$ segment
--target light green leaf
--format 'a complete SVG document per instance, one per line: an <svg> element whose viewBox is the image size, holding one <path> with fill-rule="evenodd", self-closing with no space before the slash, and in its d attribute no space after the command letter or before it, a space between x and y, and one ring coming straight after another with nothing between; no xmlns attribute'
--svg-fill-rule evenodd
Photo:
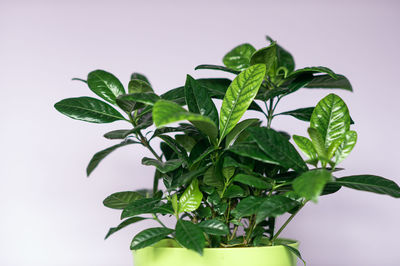
<svg viewBox="0 0 400 266"><path fill-rule="evenodd" d="M350 188L358 190L373 192L375 193L388 195L396 198L400 198L400 187L394 182L385 178L379 176L371 175L355 175L353 176L348 176L336 179L335 184L341 185Z"/></svg>
<svg viewBox="0 0 400 266"><path fill-rule="evenodd" d="M265 65L261 64L253 65L239 74L233 81L229 87L223 100L220 115L220 137L219 144L223 140L226 135L234 128L253 100L256 95L265 75Z"/></svg>
<svg viewBox="0 0 400 266"><path fill-rule="evenodd" d="M162 173L167 173L172 171L182 166L183 160L181 159L175 159L169 160L165 162L161 162L158 160L150 158L144 157L142 160L142 164L145 165L150 166L154 166Z"/></svg>
<svg viewBox="0 0 400 266"><path fill-rule="evenodd" d="M341 89L351 91L353 91L352 86L349 81L345 76L338 74L337 75L336 79L332 77L329 75L320 75L314 76L312 80L305 86L305 88L309 88L314 89L312 88L333 89Z"/></svg>
<svg viewBox="0 0 400 266"><path fill-rule="evenodd" d="M148 219L149 218L137 217L133 217L126 220L121 223L116 227L114 227L110 228L108 232L105 237L105 239L106 239L113 234L118 231L134 223L144 220Z"/></svg>
<svg viewBox="0 0 400 266"><path fill-rule="evenodd" d="M133 144L138 144L140 143L129 139L127 140L122 142L122 143L115 145L103 150L98 152L93 156L88 165L86 169L87 175L88 177L92 172L98 165L102 160L112 152L118 148L128 145Z"/></svg>
<svg viewBox="0 0 400 266"><path fill-rule="evenodd" d="M293 71L295 68L295 64L293 56L286 50L282 47L280 45L276 44L277 53L278 67L285 67L289 72L289 73ZM272 43L275 41L271 38L272 37L267 36L267 40L268 40Z"/></svg>
<svg viewBox="0 0 400 266"><path fill-rule="evenodd" d="M213 235L218 235L223 236L229 234L229 229L227 225L220 221L215 219L210 219L212 220L207 220L203 221L198 225L205 233Z"/></svg>
<svg viewBox="0 0 400 266"><path fill-rule="evenodd" d="M203 231L202 231L198 225L192 223L192 222L179 219L177 222L175 230L176 232L176 240L177 240L179 244L188 249L193 250L201 255L203 254L203 249L205 245L205 239Z"/></svg>
<svg viewBox="0 0 400 266"><path fill-rule="evenodd" d="M142 231L136 235L133 239L131 243L130 249L132 250L136 250L150 246L156 243L165 238L174 231L174 230L167 228L162 227L156 228L158 227L154 228L150 228Z"/></svg>
<svg viewBox="0 0 400 266"><path fill-rule="evenodd" d="M294 180L292 185L294 190L299 196L303 197L307 200L311 200L317 202L318 197L320 196L323 190L326 183L333 180L332 175L330 172L324 169L316 169L318 170L313 170L305 172Z"/></svg>
<svg viewBox="0 0 400 266"><path fill-rule="evenodd" d="M289 141L289 140L274 130L263 127L253 127L247 129L262 151L268 155L272 160L278 162L282 166L286 168L291 168L297 172L303 172L308 170L308 169L305 163L294 147Z"/></svg>
<svg viewBox="0 0 400 266"><path fill-rule="evenodd" d="M259 177L254 176L245 174L237 174L233 179L234 182L237 182L254 187L254 188L263 189L267 189L271 188L271 184L264 180Z"/></svg>
<svg viewBox="0 0 400 266"><path fill-rule="evenodd" d="M238 46L234 48L224 56L223 61L224 65L231 69L241 71L245 69L250 66L250 59L252 55L256 50L251 44L246 43Z"/></svg>
<svg viewBox="0 0 400 266"><path fill-rule="evenodd" d="M108 123L120 120L125 120L125 118L115 109L106 103L100 100L94 98L88 97L80 97L76 98L70 98L64 99L56 103L54 106L59 112L73 119L80 120L93 123Z"/></svg>
<svg viewBox="0 0 400 266"><path fill-rule="evenodd" d="M225 140L226 146L227 147L228 147L232 145L240 134L247 128L250 126L253 126L261 122L260 121L259 119L247 119L238 123L226 137L226 142Z"/></svg>
<svg viewBox="0 0 400 266"><path fill-rule="evenodd" d="M277 52L276 43L272 42L269 46L256 51L252 56L250 60L250 64L252 65L259 64L264 64L266 67L266 71L265 73L270 75L275 73L272 73L276 70L275 69L277 66Z"/></svg>
<svg viewBox="0 0 400 266"><path fill-rule="evenodd" d="M323 138L319 131L314 128L308 128L308 132L310 137L312 141L313 146L318 155L319 159L325 161L329 159L327 155L327 150L325 147L324 139Z"/></svg>
<svg viewBox="0 0 400 266"><path fill-rule="evenodd" d="M341 144L336 151L335 156L335 163L337 164L343 161L350 153L354 147L357 141L357 134L355 131L351 131L351 130L345 133L343 142L341 142Z"/></svg>
<svg viewBox="0 0 400 266"><path fill-rule="evenodd" d="M313 160L317 159L316 152L316 151L311 141L307 138L302 136L294 135L293 134L293 139L296 144L304 154L308 156L311 160Z"/></svg>
<svg viewBox="0 0 400 266"><path fill-rule="evenodd" d="M177 196L177 194L174 194L172 197L171 202L173 209L176 214L178 214L179 206Z"/></svg>
<svg viewBox="0 0 400 266"><path fill-rule="evenodd" d="M216 140L218 133L218 129L214 123L209 117L200 115L201 114L195 114L187 111L177 104L171 101L159 100L153 107L153 120L156 126L156 127L160 127L165 126L172 123L184 121L188 120L204 133L209 136L211 140Z"/></svg>
<svg viewBox="0 0 400 266"><path fill-rule="evenodd" d="M291 210L299 204L298 202L287 197L279 195L274 195L266 198L259 207L256 213L256 222L257 224L263 221L268 217L276 217L285 213Z"/></svg>
<svg viewBox="0 0 400 266"><path fill-rule="evenodd" d="M200 206L203 196L203 195L200 191L198 185L198 180L195 178L187 188L181 196L179 200L179 213L184 212L190 212L195 210Z"/></svg>
<svg viewBox="0 0 400 266"><path fill-rule="evenodd" d="M315 128L321 135L323 139L325 144L325 148L328 149L332 142L343 137L346 132L349 131L350 125L350 117L348 109L346 105L342 99L338 96L334 94L329 94L318 103L313 112L310 123L311 128Z"/></svg>
<svg viewBox="0 0 400 266"><path fill-rule="evenodd" d="M101 70L96 70L89 73L87 79L87 83L90 89L97 95L112 104L116 104L116 98L121 95L125 93L124 87L120 81L112 74L108 72Z"/></svg>
<svg viewBox="0 0 400 266"><path fill-rule="evenodd" d="M142 197L144 196L137 192L133 191L123 191L125 192L120 192L114 193L107 197L103 202L104 206L115 209L122 209L126 208L129 204L138 199L144 198Z"/></svg>

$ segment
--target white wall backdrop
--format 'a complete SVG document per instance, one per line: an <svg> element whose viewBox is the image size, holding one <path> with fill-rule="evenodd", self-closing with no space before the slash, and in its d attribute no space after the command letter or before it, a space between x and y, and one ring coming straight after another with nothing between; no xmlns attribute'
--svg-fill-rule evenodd
<svg viewBox="0 0 400 266"><path fill-rule="evenodd" d="M266 44L264 37L267 33L294 54L298 67L324 65L350 78L355 93L336 91L348 104L360 138L355 150L343 164L349 174L368 173L388 177L400 183L399 167L400 149L399 133L400 95L399 76L400 48L400 5L398 1L251 1L34 1L0 0L0 130L0 265L114 265L132 265L129 243L134 234L147 224L129 228L104 242L103 238L109 227L119 224L118 213L102 207L102 199L113 192L151 186L152 168L140 165L140 159L146 152L135 147L123 148L106 158L89 179L85 177L85 166L94 153L113 144L101 136L107 131L118 128L119 124L95 125L69 119L56 112L52 105L63 98L92 95L83 83L70 81L72 77L85 77L88 72L98 68L111 71L127 84L131 72L138 71L147 74L158 93L183 84L186 73L200 77L215 73L192 70L197 65L203 63L220 64L222 56L239 43L249 42L259 48ZM301 240L301 252L311 266L373 266L392 266L400 264L399 240L400 201L389 197L343 189L335 195L322 198L318 204L309 204L287 229L285 236ZM280 104L281 111L314 105L328 91L308 91L295 94ZM272 126L304 136L307 124L290 118L277 118Z"/></svg>

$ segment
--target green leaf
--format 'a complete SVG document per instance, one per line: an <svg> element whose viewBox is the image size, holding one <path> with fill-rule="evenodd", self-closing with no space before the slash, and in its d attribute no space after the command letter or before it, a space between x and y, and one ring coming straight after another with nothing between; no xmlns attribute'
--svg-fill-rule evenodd
<svg viewBox="0 0 400 266"><path fill-rule="evenodd" d="M297 201L288 198L284 196L278 195L274 195L266 198L259 207L256 213L256 222L257 224L263 221L268 217L276 217L285 213L291 210L299 204Z"/></svg>
<svg viewBox="0 0 400 266"><path fill-rule="evenodd" d="M260 121L259 119L247 119L238 123L226 137L226 147L228 147L232 145L240 134L247 128L250 126L253 126L261 122Z"/></svg>
<svg viewBox="0 0 400 266"><path fill-rule="evenodd" d="M267 189L271 188L271 184L264 180L259 177L254 176L245 174L237 174L233 179L234 182L237 182L254 187L254 188L263 189Z"/></svg>
<svg viewBox="0 0 400 266"><path fill-rule="evenodd" d="M301 108L294 110L283 112L275 115L289 115L303 121L307 121L306 122L310 121L312 113L313 113L314 107L309 107L305 108Z"/></svg>
<svg viewBox="0 0 400 266"><path fill-rule="evenodd" d="M250 59L252 55L256 50L251 44L246 43L238 46L234 48L224 56L223 61L224 65L229 68L232 69L239 71L243 71L245 69L250 66Z"/></svg>
<svg viewBox="0 0 400 266"><path fill-rule="evenodd" d="M98 152L93 156L88 165L86 169L87 175L88 177L92 172L98 165L103 159L111 153L118 148L128 145L133 144L138 144L140 143L135 141L128 139L127 140L122 142L122 143L115 145L103 150Z"/></svg>
<svg viewBox="0 0 400 266"><path fill-rule="evenodd" d="M342 142L336 151L335 156L335 163L337 164L343 161L350 153L354 147L357 141L357 134L355 131L351 131L351 130L345 133L343 142Z"/></svg>
<svg viewBox="0 0 400 266"><path fill-rule="evenodd" d="M277 56L276 43L274 42L269 45L269 46L256 51L252 56L250 60L250 64L252 65L259 64L264 64L266 67L266 73L270 74L275 70L277 62Z"/></svg>
<svg viewBox="0 0 400 266"><path fill-rule="evenodd" d="M294 180L292 185L294 190L299 196L303 197L307 200L311 200L316 202L318 198L321 194L323 190L326 183L333 180L332 175L330 172L324 169L319 169L315 170L312 170L304 173L298 177Z"/></svg>
<svg viewBox="0 0 400 266"><path fill-rule="evenodd" d="M168 203L166 204L162 203L160 198L142 198L144 199L139 199L134 201L127 206L123 211L121 215L121 219L138 215L145 214L157 214L155 213L164 214L171 214L175 213L173 211L172 204Z"/></svg>
<svg viewBox="0 0 400 266"><path fill-rule="evenodd" d="M293 135L293 139L296 144L304 154L308 156L311 160L313 160L317 159L316 152L316 151L312 143L308 138L296 135Z"/></svg>
<svg viewBox="0 0 400 266"><path fill-rule="evenodd" d="M94 98L88 97L80 97L76 98L70 98L64 99L56 103L54 106L59 112L71 118L88 122L95 123L108 123L120 120L125 120L125 118L115 109L109 105L102 101Z"/></svg>
<svg viewBox="0 0 400 266"><path fill-rule="evenodd" d="M280 243L280 245L282 245L289 249L289 251L293 253L298 258L303 262L304 266L306 266L306 262L302 257L298 249L295 248L291 246L287 245L283 243Z"/></svg>
<svg viewBox="0 0 400 266"><path fill-rule="evenodd" d="M153 90L150 84L147 82L140 79L131 79L128 85L128 90L129 94L138 93L142 93L153 92Z"/></svg>
<svg viewBox="0 0 400 266"><path fill-rule="evenodd" d="M120 101L126 101L136 103L136 102L145 104L146 105L154 105L160 98L159 96L151 92L136 92L138 93L133 93L122 95L117 98L117 102Z"/></svg>
<svg viewBox="0 0 400 266"><path fill-rule="evenodd" d="M177 240L179 244L188 249L193 250L201 255L203 254L203 249L205 245L205 238L203 232L198 225L192 223L192 222L179 219L177 222L175 230L176 232L176 240Z"/></svg>
<svg viewBox="0 0 400 266"><path fill-rule="evenodd" d="M108 139L124 139L132 133L132 129L123 129L121 130L115 130L108 132L104 134L104 137Z"/></svg>
<svg viewBox="0 0 400 266"><path fill-rule="evenodd" d="M224 184L222 179L219 178L218 175L215 174L215 170L214 166L211 166L204 174L203 183L209 186L220 188L222 188Z"/></svg>
<svg viewBox="0 0 400 266"><path fill-rule="evenodd" d="M303 172L308 170L308 169L305 163L294 147L289 141L289 140L274 130L262 127L253 127L247 129L262 151L263 151L274 161L278 162L282 166L286 168L291 168L297 172Z"/></svg>
<svg viewBox="0 0 400 266"><path fill-rule="evenodd" d="M103 202L104 206L115 209L122 209L126 208L129 204L136 200L143 198L143 197L144 196L137 192L133 191L123 191L125 192L120 192L114 193L107 197Z"/></svg>
<svg viewBox="0 0 400 266"><path fill-rule="evenodd" d="M197 179L193 179L193 180L190 185L189 185L181 196L179 200L179 213L184 212L190 212L194 211L200 206L203 196L204 195L200 192Z"/></svg>
<svg viewBox="0 0 400 266"><path fill-rule="evenodd" d="M202 222L198 225L205 233L213 235L218 235L223 236L229 234L229 229L227 225L220 221L215 219L210 219L212 220L206 220Z"/></svg>
<svg viewBox="0 0 400 266"><path fill-rule="evenodd" d="M246 195L246 193L244 189L237 185L230 185L226 190L222 196L224 198L238 198L245 197Z"/></svg>
<svg viewBox="0 0 400 266"><path fill-rule="evenodd" d="M207 170L208 166L206 164L206 166L198 168L194 170L189 171L183 174L177 178L173 179L171 186L173 188L177 188L183 185L185 185L189 183L195 178L196 178L201 175Z"/></svg>
<svg viewBox="0 0 400 266"><path fill-rule="evenodd" d="M308 67L300 69L297 70L291 73L288 77L292 77L297 76L301 74L306 74L323 73L328 74L331 78L335 79L338 78L337 74L336 74L330 69L326 67L318 66L316 67Z"/></svg>
<svg viewBox="0 0 400 266"><path fill-rule="evenodd" d="M241 143L233 145L229 149L229 151L242 156L250 158L266 163L272 164L279 165L279 163L273 160L262 151L260 149L257 144L253 143Z"/></svg>
<svg viewBox="0 0 400 266"><path fill-rule="evenodd" d="M170 172L182 166L183 161L181 160L183 159L175 159L169 160L165 162L161 162L158 160L150 158L144 157L142 160L142 164L144 165L151 166L155 166L160 172L165 174L166 173Z"/></svg>
<svg viewBox="0 0 400 266"><path fill-rule="evenodd" d="M245 217L250 216L255 214L262 203L263 203L264 199L252 196L249 196L249 197L242 199L237 205L235 209L230 213L237 218Z"/></svg>
<svg viewBox="0 0 400 266"><path fill-rule="evenodd" d="M187 111L177 104L170 101L160 100L153 106L153 120L156 126L156 127L160 127L165 126L171 123L179 122L187 120L193 124L200 130L208 136L209 136L211 140L216 140L218 133L218 129L214 123L209 117L196 114Z"/></svg>
<svg viewBox="0 0 400 266"><path fill-rule="evenodd" d="M188 161L188 158L187 153L184 147L177 142L176 140L169 136L165 135L159 135L158 137L162 139L178 156L180 158L184 161Z"/></svg>
<svg viewBox="0 0 400 266"><path fill-rule="evenodd" d="M218 70L234 74L238 74L241 72L239 71L222 66L207 64L203 64L195 67L195 70L202 70L200 69L207 70Z"/></svg>
<svg viewBox="0 0 400 266"><path fill-rule="evenodd" d="M220 139L219 143L221 143L222 139L234 128L253 100L256 95L265 75L265 65L259 64L252 66L239 74L233 81L229 87L223 100L220 115Z"/></svg>
<svg viewBox="0 0 400 266"><path fill-rule="evenodd" d="M172 197L171 202L173 209L176 215L177 213L178 215L179 206L177 196L177 194L174 194Z"/></svg>
<svg viewBox="0 0 400 266"><path fill-rule="evenodd" d="M284 66L289 72L292 72L295 68L295 63L292 55L286 50L282 47L280 45L276 44L277 55L278 67ZM272 43L275 41L267 35L267 40L268 40Z"/></svg>
<svg viewBox="0 0 400 266"><path fill-rule="evenodd" d="M305 88L309 88L336 89L341 89L351 91L353 91L352 86L349 81L345 76L338 74L336 79L332 77L329 75L320 75L314 76L312 80L305 86Z"/></svg>
<svg viewBox="0 0 400 266"><path fill-rule="evenodd" d="M310 124L311 128L315 128L321 135L324 140L325 148L328 149L332 142L343 137L346 132L349 131L350 125L350 117L348 109L346 105L342 99L338 96L334 94L329 94L319 102L315 108L311 118Z"/></svg>
<svg viewBox="0 0 400 266"><path fill-rule="evenodd" d="M400 187L396 183L392 181L379 176L371 175L354 175L352 176L348 176L336 179L335 183L346 187L358 190L373 192L375 193L388 195L396 198L400 198Z"/></svg>
<svg viewBox="0 0 400 266"><path fill-rule="evenodd" d="M196 144L197 143L195 138L192 137L187 135L175 135L175 139L180 145L184 147L187 152L191 152L191 151Z"/></svg>
<svg viewBox="0 0 400 266"><path fill-rule="evenodd" d="M189 75L187 75L185 86L185 97L188 108L190 112L200 114L204 116L208 116L215 124L218 128L218 112L205 87L201 86L198 82Z"/></svg>
<svg viewBox="0 0 400 266"><path fill-rule="evenodd" d="M133 239L131 243L130 249L133 250L137 250L154 244L165 238L174 231L174 230L167 228L161 227L157 228L150 228L142 231L136 235Z"/></svg>
<svg viewBox="0 0 400 266"><path fill-rule="evenodd" d="M110 228L108 232L105 237L105 239L106 239L113 234L118 231L134 223L144 220L148 219L149 218L137 217L133 217L126 220L121 223L116 227L114 227Z"/></svg>
<svg viewBox="0 0 400 266"><path fill-rule="evenodd" d="M327 150L325 147L324 139L323 138L319 131L314 128L308 128L308 133L312 141L313 146L318 155L319 159L325 161L330 159L327 154Z"/></svg>
<svg viewBox="0 0 400 266"><path fill-rule="evenodd" d="M141 80L149 84L150 86L151 84L146 76L140 73L135 72L131 74L130 78L131 80L136 79Z"/></svg>
<svg viewBox="0 0 400 266"><path fill-rule="evenodd" d="M87 82L90 89L97 95L112 104L116 104L116 98L121 95L125 93L124 87L120 81L112 74L108 72L101 70L96 70L89 73L87 78Z"/></svg>

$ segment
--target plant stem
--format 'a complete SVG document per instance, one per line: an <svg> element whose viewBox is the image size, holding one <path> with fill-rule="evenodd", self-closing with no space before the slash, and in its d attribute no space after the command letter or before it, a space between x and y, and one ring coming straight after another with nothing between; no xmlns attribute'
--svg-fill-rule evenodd
<svg viewBox="0 0 400 266"><path fill-rule="evenodd" d="M246 237L245 242L246 246L249 242L255 225L255 217L254 215L250 218L249 227L249 231Z"/></svg>
<svg viewBox="0 0 400 266"><path fill-rule="evenodd" d="M306 202L304 202L295 213L292 214L280 228L271 240L272 245L273 243L277 238L280 234L290 222L299 211L305 206Z"/></svg>

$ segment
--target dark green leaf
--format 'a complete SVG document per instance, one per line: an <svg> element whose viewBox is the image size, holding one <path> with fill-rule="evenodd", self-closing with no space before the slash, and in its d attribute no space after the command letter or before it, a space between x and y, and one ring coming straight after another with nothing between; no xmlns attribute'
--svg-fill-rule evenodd
<svg viewBox="0 0 400 266"><path fill-rule="evenodd" d="M385 194L396 198L400 198L400 188L396 183L392 181L379 176L371 175L356 175L352 176L348 176L336 179L336 184L350 188L359 190L372 192L380 194Z"/></svg>
<svg viewBox="0 0 400 266"><path fill-rule="evenodd" d="M110 103L115 104L116 102L116 98L121 95L125 93L124 87L120 81L112 74L108 72L101 70L96 70L89 73L87 78L87 82L90 89L97 95Z"/></svg>
<svg viewBox="0 0 400 266"><path fill-rule="evenodd" d="M149 83L140 79L131 79L128 85L128 90L129 94L138 93L144 93L153 92L153 90Z"/></svg>
<svg viewBox="0 0 400 266"><path fill-rule="evenodd" d="M306 74L323 73L327 74L334 79L336 79L338 76L330 69L326 67L318 66L316 67L308 67L300 69L297 70L291 73L288 77L292 77L297 76L302 74Z"/></svg>
<svg viewBox="0 0 400 266"><path fill-rule="evenodd" d="M197 65L199 66L195 67L195 70L205 69L206 70L218 70L226 72L235 74L239 74L241 72L239 71L222 66L206 64L201 64L203 65Z"/></svg>
<svg viewBox="0 0 400 266"><path fill-rule="evenodd" d="M118 231L134 223L147 219L148 218L138 217L133 217L126 220L121 223L116 227L114 227L110 228L108 232L105 237L105 239L106 239L113 234Z"/></svg>
<svg viewBox="0 0 400 266"><path fill-rule="evenodd" d="M245 69L250 66L250 59L252 55L256 50L251 44L246 43L238 46L234 48L224 56L223 61L224 65L229 68L234 70L241 71Z"/></svg>
<svg viewBox="0 0 400 266"><path fill-rule="evenodd" d="M294 180L292 185L295 192L299 195L307 200L311 200L316 202L318 198L321 194L323 190L325 185L330 181L332 181L332 174L328 171L324 169L318 169L316 170L308 171L304 173L298 177Z"/></svg>
<svg viewBox="0 0 400 266"><path fill-rule="evenodd" d="M289 211L295 207L299 204L297 201L291 199L284 196L278 195L273 195L273 196L266 198L259 207L256 213L256 223L259 223L263 221L268 217L276 217L285 213Z"/></svg>
<svg viewBox="0 0 400 266"><path fill-rule="evenodd" d="M124 209L121 215L121 219L138 215L143 214L151 213L155 213L154 210L160 203L160 199L158 198L142 198L144 199L139 199L132 202L125 208Z"/></svg>
<svg viewBox="0 0 400 266"><path fill-rule="evenodd" d="M177 178L173 180L171 187L173 188L177 188L183 185L185 185L189 183L195 178L196 178L201 175L207 170L208 166L204 166L194 170L192 170L183 174Z"/></svg>
<svg viewBox="0 0 400 266"><path fill-rule="evenodd" d="M136 79L141 80L148 83L150 86L151 84L146 76L140 73L135 72L131 74L130 78L131 80Z"/></svg>
<svg viewBox="0 0 400 266"><path fill-rule="evenodd" d="M120 192L114 193L106 198L103 202L104 206L115 209L122 209L126 208L129 204L136 200L143 198L143 197L144 196L137 192L133 191L123 191L125 192Z"/></svg>
<svg viewBox="0 0 400 266"><path fill-rule="evenodd" d="M280 163L274 161L262 151L260 149L257 144L253 143L241 143L233 145L229 149L229 151L239 155L257 160L265 163L274 164L278 164Z"/></svg>
<svg viewBox="0 0 400 266"><path fill-rule="evenodd" d="M215 170L214 166L211 166L204 174L203 183L209 186L220 188L224 187L223 186L223 180L219 178L219 176L215 174Z"/></svg>
<svg viewBox="0 0 400 266"><path fill-rule="evenodd" d="M247 119L238 123L226 137L226 147L228 147L232 145L240 134L244 131L247 127L256 125L256 124L260 123L260 120L258 119Z"/></svg>
<svg viewBox="0 0 400 266"><path fill-rule="evenodd" d="M175 159L169 160L165 162L161 162L158 160L150 158L145 157L142 159L142 163L143 165L154 166L162 173L167 173L176 169L182 166L182 159Z"/></svg>
<svg viewBox="0 0 400 266"><path fill-rule="evenodd" d="M179 219L177 222L175 230L176 232L176 240L177 240L179 244L188 249L193 250L201 255L203 254L203 249L205 245L205 240L204 235L202 231L198 225L192 223L192 222Z"/></svg>
<svg viewBox="0 0 400 266"><path fill-rule="evenodd" d="M159 96L151 92L136 92L138 93L133 93L122 95L118 97L117 102L120 101L126 101L136 103L136 102L141 103L148 105L154 105L160 98Z"/></svg>
<svg viewBox="0 0 400 266"><path fill-rule="evenodd" d="M271 188L271 184L264 180L259 177L254 176L245 174L237 174L233 179L233 181L237 182L254 187L260 189L267 189Z"/></svg>
<svg viewBox="0 0 400 266"><path fill-rule="evenodd" d="M212 220L206 220L200 223L199 226L205 233L213 235L221 235L221 236L229 234L229 229L227 225L220 221L215 219L210 219Z"/></svg>
<svg viewBox="0 0 400 266"><path fill-rule="evenodd" d="M220 115L220 138L219 142L220 144L223 138L234 128L253 100L256 95L265 75L265 65L261 64L253 65L239 74L233 81L229 87L223 100Z"/></svg>
<svg viewBox="0 0 400 266"><path fill-rule="evenodd" d="M159 135L158 137L162 139L177 155L180 158L184 161L188 161L188 158L187 153L184 147L177 142L176 140L169 136L165 135Z"/></svg>
<svg viewBox="0 0 400 266"><path fill-rule="evenodd" d="M122 143L115 145L103 150L98 152L93 156L88 165L86 170L87 174L88 177L92 172L102 160L112 152L118 148L131 144L136 144L140 143L135 141L128 139L127 140L122 142Z"/></svg>
<svg viewBox="0 0 400 266"><path fill-rule="evenodd" d="M295 63L292 55L286 50L282 47L280 45L276 44L277 56L278 63L278 67L285 67L289 72L289 73L293 71L295 68ZM267 35L267 40L268 40L272 43L275 41Z"/></svg>
<svg viewBox="0 0 400 266"><path fill-rule="evenodd" d="M105 138L110 139L124 139L129 135L132 133L132 129L123 129L121 130L115 130L108 132L105 134L104 135Z"/></svg>
<svg viewBox="0 0 400 266"><path fill-rule="evenodd" d="M240 201L236 207L232 212L232 215L238 218L250 216L255 214L262 203L263 203L264 199L252 196L248 196L250 197L245 198Z"/></svg>
<svg viewBox="0 0 400 266"><path fill-rule="evenodd" d="M303 121L310 121L312 113L314 109L314 107L309 107L305 108L300 108L295 110L283 112L276 115L289 115Z"/></svg>
<svg viewBox="0 0 400 266"><path fill-rule="evenodd" d="M224 194L223 195L224 198L238 198L245 197L247 193L246 193L244 189L237 185L230 185L226 190Z"/></svg>
<svg viewBox="0 0 400 266"><path fill-rule="evenodd" d="M165 238L174 231L174 230L167 228L162 227L158 228L150 228L140 232L134 237L131 243L130 249L132 250L136 250L150 246L156 243Z"/></svg>
<svg viewBox="0 0 400 266"><path fill-rule="evenodd" d="M72 98L64 99L55 104L54 106L58 111L67 116L74 119L94 123L108 123L113 122L119 120L125 120L125 118L115 109L109 105L102 101L94 98L88 97L79 97L77 98Z"/></svg>
<svg viewBox="0 0 400 266"><path fill-rule="evenodd" d="M293 247L283 243L279 244L284 246L298 258L303 262L304 266L306 266L306 261L302 258L300 253L299 250Z"/></svg>
<svg viewBox="0 0 400 266"><path fill-rule="evenodd" d="M286 168L291 168L298 172L302 172L307 171L307 167L303 160L294 147L286 138L279 133L271 129L265 128L252 127L247 129L260 148L262 150L274 161L278 162L282 166Z"/></svg>
<svg viewBox="0 0 400 266"><path fill-rule="evenodd" d="M274 42L269 45L269 46L256 51L252 56L250 62L251 65L260 64L264 64L266 67L266 73L270 74L275 70L277 63L277 56L276 43Z"/></svg>
<svg viewBox="0 0 400 266"><path fill-rule="evenodd" d="M312 80L304 87L307 88L321 88L326 89L324 88L331 89L342 89L350 91L353 91L352 87L349 81L345 76L338 74L336 79L332 77L329 75L320 75L314 76Z"/></svg>

